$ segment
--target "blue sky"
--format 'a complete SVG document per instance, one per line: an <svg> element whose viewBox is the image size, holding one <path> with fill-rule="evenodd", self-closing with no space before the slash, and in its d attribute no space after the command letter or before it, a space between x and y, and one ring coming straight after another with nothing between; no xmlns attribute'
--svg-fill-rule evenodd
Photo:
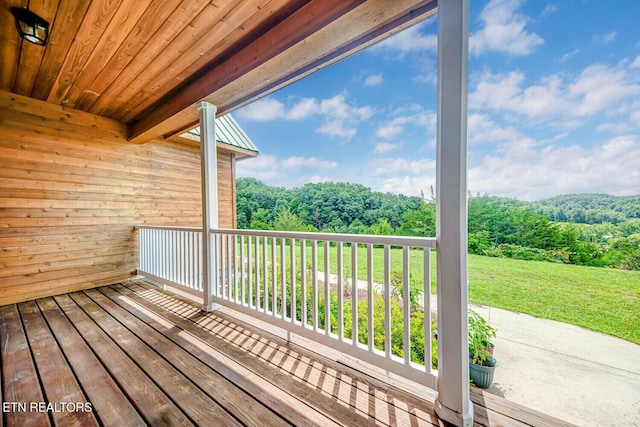
<svg viewBox="0 0 640 427"><path fill-rule="evenodd" d="M471 0L470 5L469 99L468 120L469 164L468 187L471 192L533 200L569 193L601 192L618 195L640 194L640 3L636 0L569 0L545 2L538 0ZM431 19L232 113L260 150L260 157L238 162L237 175L257 178L270 185L298 188L306 183L330 181L359 183L378 191L417 195L435 183L436 84L437 18Z"/></svg>

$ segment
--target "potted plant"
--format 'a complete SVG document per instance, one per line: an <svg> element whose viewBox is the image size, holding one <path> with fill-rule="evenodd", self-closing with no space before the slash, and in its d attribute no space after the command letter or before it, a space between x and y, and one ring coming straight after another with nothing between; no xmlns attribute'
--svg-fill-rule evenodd
<svg viewBox="0 0 640 427"><path fill-rule="evenodd" d="M495 338L496 334L496 329L489 325L487 321L475 311L469 310L468 322L469 326L469 365L470 377L474 384L481 388L489 388L493 380L496 365L496 361L493 356L493 345L490 338Z"/></svg>

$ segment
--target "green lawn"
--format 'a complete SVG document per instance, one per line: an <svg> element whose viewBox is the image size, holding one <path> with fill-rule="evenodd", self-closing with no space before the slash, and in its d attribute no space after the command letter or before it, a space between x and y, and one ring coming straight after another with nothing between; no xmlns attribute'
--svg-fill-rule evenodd
<svg viewBox="0 0 640 427"><path fill-rule="evenodd" d="M581 326L589 329L618 337L640 344L640 272L614 269L589 267L533 261L526 261L469 255L469 299L474 302Z"/></svg>
<svg viewBox="0 0 640 427"><path fill-rule="evenodd" d="M580 326L640 344L640 272L580 266L469 255L469 298L472 302L572 324ZM383 250L376 247L374 251L374 281L383 282ZM412 277L419 282L422 278L418 268L422 261L422 252L411 251ZM402 249L391 249L391 270L402 270ZM366 248L358 248L359 274L361 280L366 279ZM351 248L345 246L343 250L345 276L350 277ZM435 252L432 252L432 292L436 292ZM336 248L332 247L330 255L332 273L336 272ZM307 264L310 264L310 248L307 248ZM319 247L318 255L321 261L323 249ZM322 271L324 266L320 260L318 267Z"/></svg>

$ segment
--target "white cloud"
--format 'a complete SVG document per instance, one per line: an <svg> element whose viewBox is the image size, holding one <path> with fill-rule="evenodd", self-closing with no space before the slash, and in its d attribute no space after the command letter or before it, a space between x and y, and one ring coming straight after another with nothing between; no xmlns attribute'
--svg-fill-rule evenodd
<svg viewBox="0 0 640 427"><path fill-rule="evenodd" d="M613 138L594 148L589 149L575 145L564 147L551 145L543 146L531 143L505 145L505 151L499 155L486 156L478 166L469 170L469 188L471 192L487 192L492 195L514 197L526 200L537 200L559 194L587 192L591 193L600 192L627 195L640 193L640 170L637 166L640 162L640 141L637 135L628 135Z"/></svg>
<svg viewBox="0 0 640 427"><path fill-rule="evenodd" d="M338 166L337 162L325 160L314 157L309 157L293 156L283 160L279 163L282 168L290 169L295 168L325 169L332 169Z"/></svg>
<svg viewBox="0 0 640 427"><path fill-rule="evenodd" d="M570 52L565 53L561 58L560 62L565 62L572 57L579 53L579 49L576 48Z"/></svg>
<svg viewBox="0 0 640 427"><path fill-rule="evenodd" d="M254 158L250 158L236 163L236 177L253 177L260 180L266 181L270 181L278 178L281 172L278 168L278 158L273 155L262 154Z"/></svg>
<svg viewBox="0 0 640 427"><path fill-rule="evenodd" d="M237 112L237 116L245 119L259 121L269 121L279 119L283 117L285 113L285 105L273 98L264 98L256 101L241 109Z"/></svg>
<svg viewBox="0 0 640 427"><path fill-rule="evenodd" d="M603 112L610 115L628 112L631 100L640 95L640 74L633 69L625 66L626 62L622 62L616 66L597 64L587 67L576 77L572 79L565 75L556 74L544 77L534 84L526 85L524 72L514 71L507 74L493 74L486 72L475 78L477 82L473 91L469 95L469 107L474 110L487 108L499 111L506 111L518 113L531 118L555 119L562 118L588 117Z"/></svg>
<svg viewBox="0 0 640 427"><path fill-rule="evenodd" d="M634 61L630 64L629 68L634 69L640 68L640 55L636 57Z"/></svg>
<svg viewBox="0 0 640 427"><path fill-rule="evenodd" d="M568 109L569 105L562 97L562 82L559 76L552 76L545 78L540 84L522 88L525 78L524 72L513 71L505 75L499 74L483 73L476 85L475 90L469 94L469 108L488 108L496 110L505 110L520 113L532 117L551 116Z"/></svg>
<svg viewBox="0 0 640 427"><path fill-rule="evenodd" d="M385 158L370 161L368 165L371 171L370 178L371 182L367 184L376 191L387 192L412 196L418 196L422 190L427 195L430 186L435 186L435 171L436 165L434 160L426 158L412 160L404 158Z"/></svg>
<svg viewBox="0 0 640 427"><path fill-rule="evenodd" d="M605 65L597 64L588 67L584 70L574 83L569 86L568 92L579 100L574 115L591 115L603 111L615 109L618 101L630 97L634 97L640 94L640 84L634 82L625 69L621 68L612 68Z"/></svg>
<svg viewBox="0 0 640 427"><path fill-rule="evenodd" d="M397 149L399 148L404 144L400 143L379 143L375 146L374 151L376 153L383 154Z"/></svg>
<svg viewBox="0 0 640 427"><path fill-rule="evenodd" d="M606 122L608 123L603 123L597 126L597 131L607 131L616 134L620 134L629 132L633 130L633 127L629 125L629 123L620 122L616 123L612 122ZM633 114L631 118L633 121Z"/></svg>
<svg viewBox="0 0 640 427"><path fill-rule="evenodd" d="M385 158L383 159L377 159L370 162L372 173L377 176L392 176L400 174L410 174L414 175L423 174L429 171L435 171L435 160L427 159L421 159L411 160L403 158Z"/></svg>
<svg viewBox="0 0 640 427"><path fill-rule="evenodd" d="M380 181L374 188L375 191L388 192L397 194L401 194L409 196L420 196L422 191L423 194L429 194L429 188L431 187L435 188L435 177L432 175L410 176L406 175L404 176L387 178Z"/></svg>
<svg viewBox="0 0 640 427"><path fill-rule="evenodd" d="M517 130L512 127L504 128L499 125L490 119L488 115L475 113L468 116L467 127L468 140L469 144L481 144L508 141L511 141L523 138L523 136Z"/></svg>
<svg viewBox="0 0 640 427"><path fill-rule="evenodd" d="M601 43L608 43L614 41L617 35L616 31L612 31L611 33L605 34L594 35L592 39L593 41Z"/></svg>
<svg viewBox="0 0 640 427"><path fill-rule="evenodd" d="M513 55L529 55L535 47L545 43L539 35L526 31L525 27L527 23L526 17L516 12L522 4L522 0L491 0L484 8L480 14L480 19L484 24L482 29L470 35L469 42L469 50L477 55L489 51L498 51Z"/></svg>
<svg viewBox="0 0 640 427"><path fill-rule="evenodd" d="M326 176L322 177L316 174L322 170L328 170L335 169L339 166L337 162L314 157L292 156L282 159L276 156L267 154L262 154L257 157L248 159L237 163L236 168L236 175L239 177L252 177L276 186L283 186L289 188L301 186L309 182L322 182L332 180Z"/></svg>
<svg viewBox="0 0 640 427"><path fill-rule="evenodd" d="M635 126L640 127L640 110L638 110L631 113L630 118L632 122Z"/></svg>
<svg viewBox="0 0 640 427"><path fill-rule="evenodd" d="M544 17L553 13L557 11L557 6L552 4L547 4L542 12L540 16L543 17Z"/></svg>
<svg viewBox="0 0 640 427"><path fill-rule="evenodd" d="M378 136L385 139L392 139L403 133L405 131L405 127L410 124L415 126L419 126L427 129L427 131L431 133L435 132L436 118L436 114L431 111L419 111L397 117L383 124L377 129L376 134Z"/></svg>
<svg viewBox="0 0 640 427"><path fill-rule="evenodd" d="M319 108L317 100L314 98L305 98L300 101L292 106L286 113L285 118L288 120L298 120L303 119L309 117L318 112Z"/></svg>
<svg viewBox="0 0 640 427"><path fill-rule="evenodd" d="M383 83L383 79L381 74L375 74L377 75L372 75L367 77L364 81L364 86L377 86L382 84Z"/></svg>
<svg viewBox="0 0 640 427"><path fill-rule="evenodd" d="M318 183L331 182L332 180L331 178L326 176L321 176L315 175L311 177L310 177L308 181L310 183Z"/></svg>
<svg viewBox="0 0 640 427"><path fill-rule="evenodd" d="M348 104L344 93L331 98L320 100L313 98L304 98L295 103L288 108L281 102L273 98L265 98L257 101L241 109L237 113L238 117L249 120L263 121L282 120L300 120L309 118L313 116L320 116L323 120L321 126L316 129L317 133L325 134L331 137L339 137L349 139L357 133L356 123L367 120L375 113L375 109L369 106L358 107Z"/></svg>
<svg viewBox="0 0 640 427"><path fill-rule="evenodd" d="M417 52L422 51L433 52L437 52L437 34L423 34L424 30L429 24L428 20L427 22L413 26L391 37L374 47L374 49L385 49L398 52L403 55L410 52Z"/></svg>

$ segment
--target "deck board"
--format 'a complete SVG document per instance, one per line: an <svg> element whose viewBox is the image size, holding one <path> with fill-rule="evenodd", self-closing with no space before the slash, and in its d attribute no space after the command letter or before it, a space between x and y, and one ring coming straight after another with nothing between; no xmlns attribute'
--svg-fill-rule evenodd
<svg viewBox="0 0 640 427"><path fill-rule="evenodd" d="M143 419L100 361L56 303L51 297L36 301L39 307L51 329L61 350L65 355L66 359L74 372L77 380L82 386L87 398L91 402L93 412L104 426L138 425L143 423Z"/></svg>
<svg viewBox="0 0 640 427"><path fill-rule="evenodd" d="M28 341L16 305L0 307L0 334L2 346L1 352L3 377L3 417L6 425L27 426L44 426L51 425L48 413L28 410L31 402L43 402L44 400L34 363L32 359ZM4 411L4 402L19 406L8 412Z"/></svg>
<svg viewBox="0 0 640 427"><path fill-rule="evenodd" d="M85 396L48 327L37 305L34 301L17 304L27 336L33 358L38 371L44 394L48 402L63 402L73 405L73 411L68 411L60 405L60 410L54 410L51 415L55 424L73 426L95 426L99 425L93 413L88 411L87 400Z"/></svg>
<svg viewBox="0 0 640 427"><path fill-rule="evenodd" d="M284 339L249 325L225 312L204 313L188 299L164 292L146 281L127 281L119 284L0 307L1 379L0 396L7 402L88 402L93 412L53 412L8 411L0 419L0 426L26 425L87 426L153 425L346 426L386 425L393 426L438 426L431 396L421 396L288 342ZM476 425L553 425L557 421L544 415L475 391L472 395L476 408Z"/></svg>

